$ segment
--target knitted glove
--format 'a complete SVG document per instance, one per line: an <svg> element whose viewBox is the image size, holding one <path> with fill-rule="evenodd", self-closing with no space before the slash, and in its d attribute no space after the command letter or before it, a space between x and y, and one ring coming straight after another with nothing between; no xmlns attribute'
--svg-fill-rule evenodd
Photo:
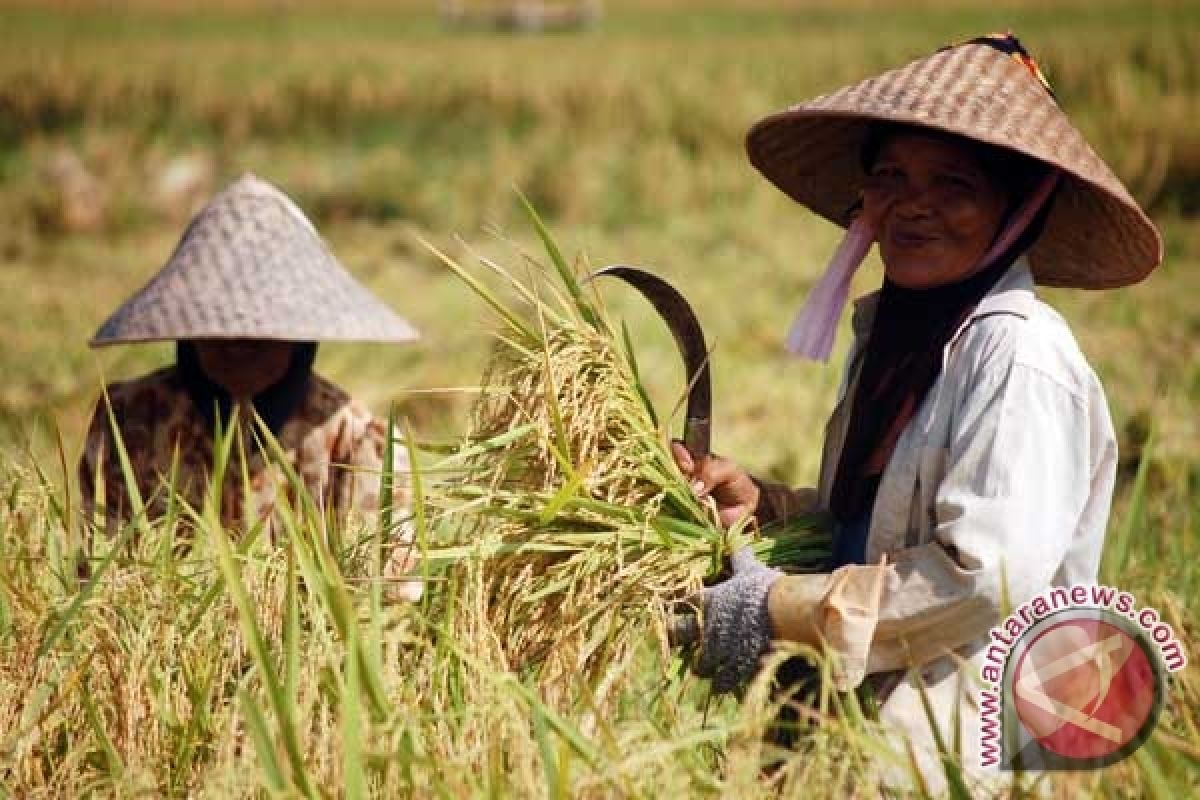
<svg viewBox="0 0 1200 800"><path fill-rule="evenodd" d="M704 621L702 648L695 670L698 675L711 679L714 690L718 693L730 692L748 681L756 671L760 659L768 648L771 638L767 599L770 587L783 573L762 564L746 546L731 557L733 575L729 580L703 591Z"/></svg>

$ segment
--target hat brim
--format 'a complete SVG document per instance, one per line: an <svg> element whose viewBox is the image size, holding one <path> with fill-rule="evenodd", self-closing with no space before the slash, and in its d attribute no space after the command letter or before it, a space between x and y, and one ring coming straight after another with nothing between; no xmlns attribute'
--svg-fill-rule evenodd
<svg viewBox="0 0 1200 800"><path fill-rule="evenodd" d="M204 339L251 339L289 341L349 341L410 342L419 338L416 328L357 281L333 254L301 211L279 189L249 174L218 195L191 222L167 263L150 281L108 318L89 343L93 347L125 343Z"/></svg>
<svg viewBox="0 0 1200 800"><path fill-rule="evenodd" d="M764 118L747 132L746 147L750 162L785 194L827 219L845 228L866 179L860 160L861 149L871 125L882 122L902 124L960 136L1005 149L1060 169L1063 176L1044 230L1028 255L1036 280L1043 285L1083 288L1114 288L1139 282L1162 261L1162 243L1156 227L1043 89L1018 66L999 54L989 63L987 54L955 59L946 51L872 79ZM992 106L1005 100L1020 108L1021 126L1008 125ZM919 90L952 94L927 102ZM957 70L963 73L950 82L941 74ZM991 78L982 87L981 74ZM934 58L946 63L931 67ZM996 99L977 96L986 91Z"/></svg>

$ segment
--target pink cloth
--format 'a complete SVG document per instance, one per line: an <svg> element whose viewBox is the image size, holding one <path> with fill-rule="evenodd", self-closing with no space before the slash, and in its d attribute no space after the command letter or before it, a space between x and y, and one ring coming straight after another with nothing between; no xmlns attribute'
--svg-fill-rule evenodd
<svg viewBox="0 0 1200 800"><path fill-rule="evenodd" d="M983 257L973 273L988 268L1007 251L1025 230L1042 208L1060 179L1060 172L1056 169L1050 171L1030 194Z"/></svg>
<svg viewBox="0 0 1200 800"><path fill-rule="evenodd" d="M789 329L785 346L790 353L805 358L827 362L831 353L839 319L846 303L853 275L875 242L876 233L875 227L865 214L860 214L850 226L817 285L812 289Z"/></svg>
<svg viewBox="0 0 1200 800"><path fill-rule="evenodd" d="M875 242L877 232L875 223L863 212L851 224L818 283L809 294L788 331L785 348L795 356L828 363L836 334L838 322L846 304L850 285L856 271ZM1051 170L1018 209L970 274L987 268L1006 252L1024 231L1044 205L1060 178L1059 170Z"/></svg>

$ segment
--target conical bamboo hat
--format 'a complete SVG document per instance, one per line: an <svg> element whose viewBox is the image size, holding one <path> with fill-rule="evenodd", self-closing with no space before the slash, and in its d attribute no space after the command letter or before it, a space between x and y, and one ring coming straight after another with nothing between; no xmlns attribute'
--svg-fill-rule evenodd
<svg viewBox="0 0 1200 800"><path fill-rule="evenodd" d="M192 220L170 258L158 273L103 324L90 342L92 346L165 340L245 338L296 341L348 340L402 342L418 339L417 330L356 281L328 249L309 220L282 191L254 175L246 174L213 198Z"/></svg>
<svg viewBox="0 0 1200 800"><path fill-rule="evenodd" d="M1162 241L1155 227L1122 184L1058 106L1031 60L1012 36L988 37L945 49L907 65L766 117L751 128L745 142L750 161L775 185L798 202L840 226L846 227L866 176L860 163L860 150L872 122L891 122L936 129L1015 151L1061 169L1063 177L1044 231L1028 254L1035 279L1045 285L1084 288L1112 288L1143 280L1162 260Z"/></svg>

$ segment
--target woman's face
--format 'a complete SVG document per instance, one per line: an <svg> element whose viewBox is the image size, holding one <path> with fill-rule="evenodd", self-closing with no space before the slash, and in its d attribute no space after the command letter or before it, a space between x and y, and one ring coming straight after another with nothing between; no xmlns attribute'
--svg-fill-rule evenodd
<svg viewBox="0 0 1200 800"><path fill-rule="evenodd" d="M230 340L199 340L195 344L198 359L205 374L235 398L250 398L266 389L284 377L290 365L293 347L293 343L250 339L234 339Z"/></svg>
<svg viewBox="0 0 1200 800"><path fill-rule="evenodd" d="M1008 199L1001 187L987 174L969 144L918 133L900 133L888 139L880 149L863 191L864 212L878 219L878 242L887 277L904 288L922 289L954 283L969 276L991 244L1005 215Z"/></svg>

